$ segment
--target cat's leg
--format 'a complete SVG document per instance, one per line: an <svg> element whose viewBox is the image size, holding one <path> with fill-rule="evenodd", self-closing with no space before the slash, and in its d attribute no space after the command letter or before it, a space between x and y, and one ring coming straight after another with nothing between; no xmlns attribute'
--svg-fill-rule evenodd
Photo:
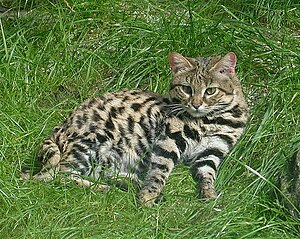
<svg viewBox="0 0 300 239"><path fill-rule="evenodd" d="M149 169L138 196L140 203L146 206L151 207L159 196L166 182L166 181L174 167L175 163L179 159L179 154L178 150L174 141L170 139L165 140L161 140L154 146L153 151L150 157L150 162Z"/></svg>
<svg viewBox="0 0 300 239"><path fill-rule="evenodd" d="M213 138L205 142L205 139L202 141L206 143L207 148L205 148L199 153L195 156L191 164L190 169L192 175L197 184L197 187L199 191L200 197L205 198L209 198L214 199L218 196L215 189L214 183L216 179L216 175L218 166L219 166L228 150L228 145L220 139L214 136Z"/></svg>
<svg viewBox="0 0 300 239"><path fill-rule="evenodd" d="M215 169L208 165L200 165L202 166L196 165L191 168L191 172L194 179L197 183L197 188L199 192L199 196L202 198L208 198L213 199L217 198L218 195L215 189L214 184L216 177L216 169Z"/></svg>

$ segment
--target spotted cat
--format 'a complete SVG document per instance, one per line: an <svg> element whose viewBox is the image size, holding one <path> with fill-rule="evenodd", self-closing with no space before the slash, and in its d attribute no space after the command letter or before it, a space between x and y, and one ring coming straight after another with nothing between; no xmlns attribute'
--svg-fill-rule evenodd
<svg viewBox="0 0 300 239"><path fill-rule="evenodd" d="M248 108L243 95L241 86L235 72L236 58L235 53L229 53L223 57L191 58L183 56L177 53L170 53L169 61L173 77L168 95L164 96L144 90L125 90L115 93L108 93L96 98L88 100L74 110L61 126L55 128L52 134L43 142L37 159L42 165L41 170L31 177L38 180L47 181L51 180L59 173L63 173L80 185L105 191L109 189L109 183L103 184L112 180L116 182L121 182L125 180L131 180L139 187L138 198L141 203L147 206L152 206L160 194L175 165L180 164L188 165L191 173L197 184L197 188L201 197L208 198L217 198L214 185L217 170L224 157L236 143L244 131L248 115ZM30 178L29 169L24 169L23 174L24 179Z"/></svg>

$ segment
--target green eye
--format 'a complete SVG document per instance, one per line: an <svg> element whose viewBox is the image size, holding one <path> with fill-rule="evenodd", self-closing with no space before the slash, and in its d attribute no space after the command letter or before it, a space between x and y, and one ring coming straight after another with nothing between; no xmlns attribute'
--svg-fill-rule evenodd
<svg viewBox="0 0 300 239"><path fill-rule="evenodd" d="M212 88L207 88L205 92L207 95L212 95L216 93L217 89L216 87L210 87Z"/></svg>
<svg viewBox="0 0 300 239"><path fill-rule="evenodd" d="M190 86L182 85L181 88L183 91L185 93L191 96L193 92L192 88Z"/></svg>

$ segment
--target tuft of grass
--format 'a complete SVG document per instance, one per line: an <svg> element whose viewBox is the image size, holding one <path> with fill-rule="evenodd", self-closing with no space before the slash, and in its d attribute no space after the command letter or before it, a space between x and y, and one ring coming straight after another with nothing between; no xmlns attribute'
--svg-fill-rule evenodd
<svg viewBox="0 0 300 239"><path fill-rule="evenodd" d="M16 11L23 10L23 15L3 15L0 19L0 137L0 238L206 238L296 238L299 234L299 219L293 217L284 207L280 199L285 196L278 187L278 178L285 173L285 167L299 143L300 135L300 107L299 52L298 47L300 23L299 1L276 1L266 0L234 1L141 1L131 0L126 2L117 0L105 1L66 0L45 2L17 1L12 5L3 5ZM178 167L172 175L165 189L165 201L152 208L142 208L137 205L134 191L125 192L115 189L105 194L77 187L72 184L55 181L48 183L24 182L19 179L19 171L23 163L33 161L39 144L45 136L85 99L110 91L117 91L124 87L149 89L163 94L167 92L171 77L168 65L168 54L173 50L188 56L221 55L233 50L238 56L238 74L243 85L251 110L251 116L244 136L222 165L217 180L217 186L220 196L216 201L202 201L196 198L194 184L185 167Z"/></svg>

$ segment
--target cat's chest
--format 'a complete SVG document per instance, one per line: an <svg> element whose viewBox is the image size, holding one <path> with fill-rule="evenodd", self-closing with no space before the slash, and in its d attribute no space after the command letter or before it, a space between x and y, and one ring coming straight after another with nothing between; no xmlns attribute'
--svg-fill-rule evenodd
<svg viewBox="0 0 300 239"><path fill-rule="evenodd" d="M186 122L181 120L177 118L173 118L169 120L167 120L166 127L166 135L174 141L177 145L180 152L183 156L189 155L192 151L196 149L200 146L202 141L205 134L205 129L203 129L201 125L196 122Z"/></svg>
<svg viewBox="0 0 300 239"><path fill-rule="evenodd" d="M173 118L167 122L166 129L166 135L172 139L177 145L180 152L180 163L184 163L188 161L202 152L209 147L214 147L214 145L219 145L219 140L217 136L221 129L219 127L212 125L207 126L201 121L203 120L186 122L176 118Z"/></svg>
<svg viewBox="0 0 300 239"><path fill-rule="evenodd" d="M178 118L174 117L166 120L166 132L167 136L168 136L175 139L181 138L182 140L186 141L187 144L199 144L202 140L202 138L208 135L213 135L219 132L220 128L215 125L205 125L201 119L197 120L182 120Z"/></svg>

